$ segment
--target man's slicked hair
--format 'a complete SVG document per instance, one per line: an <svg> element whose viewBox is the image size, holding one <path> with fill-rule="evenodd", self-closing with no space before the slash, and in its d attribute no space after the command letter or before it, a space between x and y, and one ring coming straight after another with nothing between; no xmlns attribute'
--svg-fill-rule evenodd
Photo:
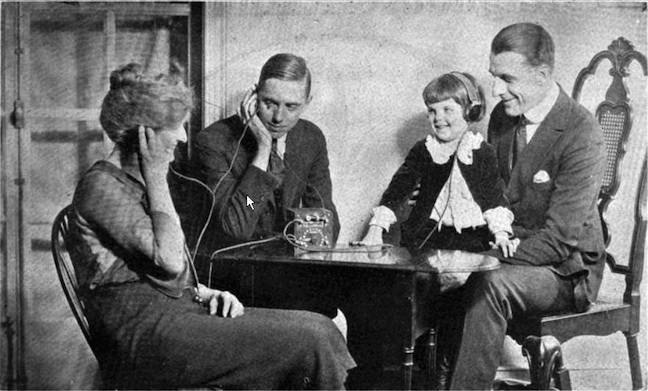
<svg viewBox="0 0 648 391"><path fill-rule="evenodd" d="M268 79L273 78L281 80L294 81L300 81L305 80L306 84L305 89L306 97L310 97L311 83L311 75L304 59L301 57L288 53L280 53L274 55L268 59L261 69L258 85L259 89L263 88L264 82Z"/></svg>
<svg viewBox="0 0 648 391"><path fill-rule="evenodd" d="M523 55L526 59L529 65L535 66L546 65L553 71L554 65L554 44L550 35L542 26L531 23L518 23L506 27L499 32L492 41L491 48L491 52L494 56L504 52L514 52Z"/></svg>

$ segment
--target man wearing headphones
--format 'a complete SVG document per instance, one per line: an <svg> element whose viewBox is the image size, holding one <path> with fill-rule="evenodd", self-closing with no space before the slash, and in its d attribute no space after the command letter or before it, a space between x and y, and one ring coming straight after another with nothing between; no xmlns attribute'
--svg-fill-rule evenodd
<svg viewBox="0 0 648 391"><path fill-rule="evenodd" d="M552 38L543 27L529 23L520 23L506 27L492 40L489 70L493 77L493 95L502 99L490 116L489 139L496 148L500 175L508 183L506 194L514 214L513 233L519 242L512 256L503 259L500 269L471 275L465 286L465 317L457 360L450 389L490 389L500 361L503 343L508 328L513 328L525 319L562 311L585 311L596 298L603 270L605 254L601 223L597 208L597 197L606 160L602 134L599 125L590 112L570 98L553 79L554 47Z"/></svg>
<svg viewBox="0 0 648 391"><path fill-rule="evenodd" d="M228 246L271 237L281 233L288 221L287 208L325 208L332 212L332 219L328 222L333 225L334 243L339 231L339 219L332 197L332 190L326 141L323 133L315 124L300 118L310 101L311 75L304 59L292 54L280 53L269 58L262 68L257 86L246 93L237 114L212 124L197 134L193 143L193 155L189 170L191 176L199 178L214 192L214 198L205 196L200 204L182 218L189 245L195 245L202 228L208 218L209 223L200 243L200 254L210 254L215 250ZM288 294L296 298L303 293L287 281L281 285L258 290L258 295L267 295L269 301ZM332 317L336 316L336 307L319 300L298 309L310 309ZM206 282L209 277L209 262L196 262L199 275ZM229 276L222 270L210 277L227 280ZM311 293L319 295L314 284ZM196 198L197 194L187 194L187 198ZM178 198L178 203L189 202Z"/></svg>

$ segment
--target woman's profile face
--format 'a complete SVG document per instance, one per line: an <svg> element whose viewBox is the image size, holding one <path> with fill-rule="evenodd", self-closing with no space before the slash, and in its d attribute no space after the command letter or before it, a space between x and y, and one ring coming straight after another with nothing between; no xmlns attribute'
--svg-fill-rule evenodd
<svg viewBox="0 0 648 391"><path fill-rule="evenodd" d="M456 102L452 99L447 99L434 103L428 104L428 119L431 125L433 134L440 142L450 142L459 139L467 128L468 124L464 118L464 111L461 105Z"/></svg>
<svg viewBox="0 0 648 391"><path fill-rule="evenodd" d="M178 143L179 142L186 142L187 138L186 131L184 125L187 119L186 117L183 121L174 126L161 128L158 132L160 139L167 150L173 151Z"/></svg>

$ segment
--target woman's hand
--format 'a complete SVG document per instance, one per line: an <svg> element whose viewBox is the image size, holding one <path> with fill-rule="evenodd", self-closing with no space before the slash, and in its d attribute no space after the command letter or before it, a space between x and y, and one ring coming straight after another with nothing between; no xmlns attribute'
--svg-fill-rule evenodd
<svg viewBox="0 0 648 391"><path fill-rule="evenodd" d="M520 242L519 238L510 239L506 232L498 232L494 234L495 238L495 242L490 242L491 248L495 249L499 248L502 252L505 258L512 257L517 249Z"/></svg>
<svg viewBox="0 0 648 391"><path fill-rule="evenodd" d="M165 182L169 164L173 159L173 151L167 149L161 140L159 135L152 129L140 125L138 129L140 160L141 170L143 178L148 186L155 185L163 178Z"/></svg>
<svg viewBox="0 0 648 391"><path fill-rule="evenodd" d="M199 283L198 290L198 295L201 300L208 303L210 315L215 315L220 312L221 316L233 318L240 316L244 314L244 307L237 297L230 292L207 288L207 287Z"/></svg>
<svg viewBox="0 0 648 391"><path fill-rule="evenodd" d="M383 238L382 240L383 228L376 225L370 225L367 233L361 242L364 245L369 247L368 256L371 259L375 259L380 257L383 255L382 252Z"/></svg>

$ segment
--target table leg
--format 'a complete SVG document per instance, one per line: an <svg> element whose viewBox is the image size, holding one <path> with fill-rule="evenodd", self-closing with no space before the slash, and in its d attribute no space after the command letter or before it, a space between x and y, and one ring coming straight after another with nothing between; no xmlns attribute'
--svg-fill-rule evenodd
<svg viewBox="0 0 648 391"><path fill-rule="evenodd" d="M415 326L417 315L416 301L415 274L411 273L402 273L398 279L398 285L396 295L399 299L397 305L398 318L400 322L399 328L402 338L402 362L401 366L402 380L402 389L411 391L412 385L413 368L414 362L415 338Z"/></svg>
<svg viewBox="0 0 648 391"><path fill-rule="evenodd" d="M436 352L437 348L436 327L430 327L427 332L427 336L425 364L425 376L428 389L435 389L436 383Z"/></svg>
<svg viewBox="0 0 648 391"><path fill-rule="evenodd" d="M401 370L402 374L402 389L407 390L411 390L412 386L413 364L414 346L403 346L403 361Z"/></svg>

